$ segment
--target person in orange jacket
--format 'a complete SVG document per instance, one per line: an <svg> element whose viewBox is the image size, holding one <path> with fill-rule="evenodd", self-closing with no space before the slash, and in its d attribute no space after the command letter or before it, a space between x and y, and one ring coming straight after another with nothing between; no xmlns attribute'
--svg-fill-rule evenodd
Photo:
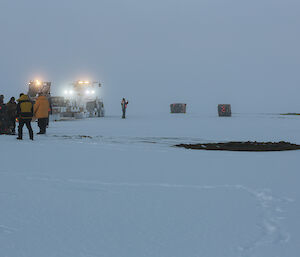
<svg viewBox="0 0 300 257"><path fill-rule="evenodd" d="M34 117L38 119L38 126L40 129L40 131L36 134L45 134L46 132L47 122L49 114L49 110L50 106L49 107L49 102L46 96L42 94L41 93L38 97L34 106Z"/></svg>

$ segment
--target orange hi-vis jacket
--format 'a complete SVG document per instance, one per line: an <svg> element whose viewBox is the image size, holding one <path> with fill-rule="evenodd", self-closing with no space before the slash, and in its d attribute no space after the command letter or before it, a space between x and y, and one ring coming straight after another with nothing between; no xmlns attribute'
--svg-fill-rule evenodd
<svg viewBox="0 0 300 257"><path fill-rule="evenodd" d="M49 114L49 109L50 107L49 102L46 96L39 96L36 101L36 102L34 106L34 117L38 119L44 118L48 118Z"/></svg>

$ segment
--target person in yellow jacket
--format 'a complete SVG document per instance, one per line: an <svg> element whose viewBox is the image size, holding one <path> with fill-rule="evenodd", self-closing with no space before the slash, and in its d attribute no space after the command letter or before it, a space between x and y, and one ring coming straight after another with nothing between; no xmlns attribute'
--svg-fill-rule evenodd
<svg viewBox="0 0 300 257"><path fill-rule="evenodd" d="M38 97L34 106L34 117L38 119L38 126L40 129L40 131L36 134L45 134L46 132L47 122L49 114L49 108L50 108L48 99L47 98L45 95L40 94Z"/></svg>
<svg viewBox="0 0 300 257"><path fill-rule="evenodd" d="M21 93L20 96L19 100L18 98L17 111L17 116L19 120L18 133L18 140L22 140L23 132L23 128L25 124L29 132L30 139L33 140L33 131L31 126L31 122L33 115L33 105L28 96Z"/></svg>

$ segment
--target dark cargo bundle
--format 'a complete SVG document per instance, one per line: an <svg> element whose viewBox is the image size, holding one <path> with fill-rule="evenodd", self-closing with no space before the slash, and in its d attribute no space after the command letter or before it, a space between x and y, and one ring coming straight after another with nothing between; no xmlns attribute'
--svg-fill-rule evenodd
<svg viewBox="0 0 300 257"><path fill-rule="evenodd" d="M220 117L231 117L232 113L231 112L231 105L229 104L219 104L218 107L218 113Z"/></svg>
<svg viewBox="0 0 300 257"><path fill-rule="evenodd" d="M182 103L175 103L170 105L171 113L186 113L186 104Z"/></svg>

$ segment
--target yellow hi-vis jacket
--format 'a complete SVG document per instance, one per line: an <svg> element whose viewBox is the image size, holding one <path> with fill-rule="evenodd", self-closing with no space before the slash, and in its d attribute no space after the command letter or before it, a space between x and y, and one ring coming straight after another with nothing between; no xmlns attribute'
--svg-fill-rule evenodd
<svg viewBox="0 0 300 257"><path fill-rule="evenodd" d="M19 118L26 119L32 119L33 115L33 105L28 96L26 95L22 95L18 100L17 111L17 115Z"/></svg>

